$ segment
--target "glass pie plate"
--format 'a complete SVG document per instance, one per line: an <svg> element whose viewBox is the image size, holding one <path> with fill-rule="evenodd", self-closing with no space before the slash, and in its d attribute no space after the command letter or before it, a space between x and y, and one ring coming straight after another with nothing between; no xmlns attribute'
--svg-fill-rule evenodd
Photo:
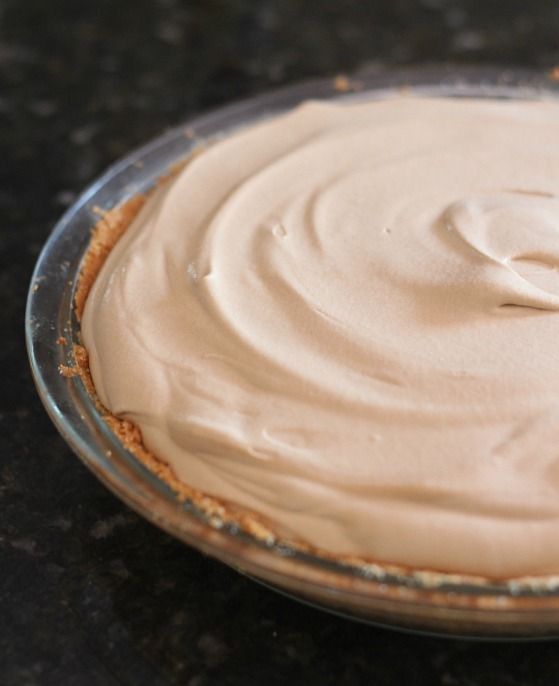
<svg viewBox="0 0 559 686"><path fill-rule="evenodd" d="M79 342L79 326L72 307L81 261L88 246L91 229L98 219L96 208L109 209L146 190L173 165L188 156L196 142L217 136L288 109L306 99L379 99L405 91L445 97L558 98L559 90L553 75L490 68L436 67L390 71L368 69L347 77L311 81L243 101L196 118L168 132L119 161L89 187L59 221L39 256L30 287L26 315L26 338L32 370L39 394L52 420L71 448L100 480L135 511L184 542L273 587L324 608L386 626L468 636L503 637L539 637L559 635L559 576L497 581L368 563L334 561L298 551L280 542L264 542L243 531L204 514L190 501L180 502L168 486L128 453L103 420L79 376L67 378L59 373L59 364L73 365L72 344ZM68 344L60 345L61 336Z"/></svg>

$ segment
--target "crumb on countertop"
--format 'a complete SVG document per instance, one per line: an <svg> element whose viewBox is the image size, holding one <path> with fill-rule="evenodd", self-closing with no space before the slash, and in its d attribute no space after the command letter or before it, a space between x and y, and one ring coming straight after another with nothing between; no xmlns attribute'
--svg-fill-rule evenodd
<svg viewBox="0 0 559 686"><path fill-rule="evenodd" d="M341 93L345 93L351 91L358 91L363 88L362 82L351 79L347 75L340 74L335 77L333 81L333 86L336 91Z"/></svg>

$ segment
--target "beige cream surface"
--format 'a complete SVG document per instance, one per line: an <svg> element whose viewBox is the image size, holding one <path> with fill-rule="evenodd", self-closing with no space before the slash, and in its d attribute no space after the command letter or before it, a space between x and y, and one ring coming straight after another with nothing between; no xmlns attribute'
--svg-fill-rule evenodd
<svg viewBox="0 0 559 686"><path fill-rule="evenodd" d="M210 146L152 198L108 257L88 299L83 318L83 338L90 355L91 372L101 400L113 412L138 424L148 447L171 465L178 477L191 486L263 513L289 534L336 554L353 554L425 568L496 576L559 573L559 104L406 98L360 104L307 103L282 117L253 126Z"/></svg>

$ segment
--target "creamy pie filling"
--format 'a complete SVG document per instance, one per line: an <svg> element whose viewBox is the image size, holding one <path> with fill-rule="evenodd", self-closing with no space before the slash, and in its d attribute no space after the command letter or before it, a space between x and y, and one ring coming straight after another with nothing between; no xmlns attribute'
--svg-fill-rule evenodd
<svg viewBox="0 0 559 686"><path fill-rule="evenodd" d="M139 426L144 443L189 486L262 514L284 534L336 555L353 555L415 567L496 577L559 573L559 103L403 97L384 101L346 104L309 102L284 115L249 127L207 147L153 194L109 255L87 299L81 325L92 377L101 402L114 414Z"/></svg>

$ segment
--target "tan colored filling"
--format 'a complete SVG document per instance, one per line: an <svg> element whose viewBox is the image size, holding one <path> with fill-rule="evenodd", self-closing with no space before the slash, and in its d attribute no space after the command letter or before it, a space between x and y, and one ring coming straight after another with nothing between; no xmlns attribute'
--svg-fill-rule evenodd
<svg viewBox="0 0 559 686"><path fill-rule="evenodd" d="M559 328L559 106L553 103L403 99L356 105L308 104L285 116L248 129L206 149L147 201L142 198L103 219L96 231L76 301L93 381L115 432L149 467L187 497L208 498L220 512L257 512L263 534L301 540L334 556L356 556L408 566L497 577L559 573L559 545L556 534L559 505L559 356L556 343Z"/></svg>

